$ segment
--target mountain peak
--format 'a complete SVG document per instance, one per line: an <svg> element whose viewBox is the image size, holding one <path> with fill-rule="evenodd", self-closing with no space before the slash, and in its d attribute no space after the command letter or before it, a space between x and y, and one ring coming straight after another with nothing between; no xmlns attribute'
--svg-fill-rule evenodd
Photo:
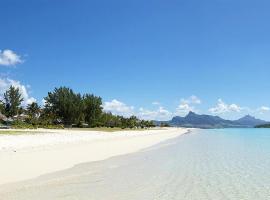
<svg viewBox="0 0 270 200"><path fill-rule="evenodd" d="M242 120L240 119L244 120L242 119L247 120L256 120L256 118L248 114L249 115L246 115L238 120Z"/></svg>
<svg viewBox="0 0 270 200"><path fill-rule="evenodd" d="M190 112L186 115L186 117L191 116L198 115L194 112L192 111L188 111Z"/></svg>

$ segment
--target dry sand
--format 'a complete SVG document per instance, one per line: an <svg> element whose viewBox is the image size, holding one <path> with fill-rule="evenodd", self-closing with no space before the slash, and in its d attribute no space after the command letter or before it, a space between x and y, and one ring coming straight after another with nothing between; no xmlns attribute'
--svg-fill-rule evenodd
<svg viewBox="0 0 270 200"><path fill-rule="evenodd" d="M16 182L34 178L44 174L62 170L73 167L74 165L87 162L103 160L111 157L135 152L175 137L179 136L188 132L188 129L180 128L168 128L160 130L132 131L121 131L109 133L108 132L68 130L39 130L40 133L36 134L4 135L0 135L0 185L12 182Z"/></svg>

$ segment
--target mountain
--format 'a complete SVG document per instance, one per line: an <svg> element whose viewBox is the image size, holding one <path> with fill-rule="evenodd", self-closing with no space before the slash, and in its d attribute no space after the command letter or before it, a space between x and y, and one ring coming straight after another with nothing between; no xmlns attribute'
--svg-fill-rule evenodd
<svg viewBox="0 0 270 200"><path fill-rule="evenodd" d="M253 117L248 115L244 117L237 120L226 120L218 116L206 115L200 115L193 112L189 112L185 117L176 116L172 118L173 119L169 121L157 122L155 123L158 125L162 123L166 123L172 126L192 127L193 128L247 128L252 127L263 124L266 124L267 122Z"/></svg>
<svg viewBox="0 0 270 200"><path fill-rule="evenodd" d="M255 117L248 115L244 116L244 117L237 120L235 120L235 122L243 125L250 126L254 127L259 125L266 124L267 122L263 120L257 119Z"/></svg>

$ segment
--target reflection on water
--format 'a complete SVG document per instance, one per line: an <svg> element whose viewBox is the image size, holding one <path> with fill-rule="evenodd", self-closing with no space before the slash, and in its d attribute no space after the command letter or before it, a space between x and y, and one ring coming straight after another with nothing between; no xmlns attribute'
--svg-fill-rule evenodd
<svg viewBox="0 0 270 200"><path fill-rule="evenodd" d="M191 134L182 136L138 153L117 157L103 161L78 165L72 169L40 177L35 180L25 182L11 186L0 188L0 199L7 200L11 199L56 200L90 200L94 199L111 200L127 200L150 199L157 200L161 199L176 200L238 200L242 199L249 200L263 200L270 199L270 130L264 129L222 129L220 130L201 130Z"/></svg>

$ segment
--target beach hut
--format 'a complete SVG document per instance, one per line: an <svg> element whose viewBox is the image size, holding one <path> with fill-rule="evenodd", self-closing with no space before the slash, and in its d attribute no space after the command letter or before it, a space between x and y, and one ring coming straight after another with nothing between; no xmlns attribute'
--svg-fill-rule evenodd
<svg viewBox="0 0 270 200"><path fill-rule="evenodd" d="M10 128L9 123L9 118L8 118L4 115L1 113L0 114L0 129L9 129Z"/></svg>
<svg viewBox="0 0 270 200"><path fill-rule="evenodd" d="M25 121L28 117L29 119L29 116L25 114L19 114L21 115L16 115L12 118L15 120Z"/></svg>
<svg viewBox="0 0 270 200"><path fill-rule="evenodd" d="M8 118L6 116L1 113L0 114L0 121L2 122L6 122Z"/></svg>

